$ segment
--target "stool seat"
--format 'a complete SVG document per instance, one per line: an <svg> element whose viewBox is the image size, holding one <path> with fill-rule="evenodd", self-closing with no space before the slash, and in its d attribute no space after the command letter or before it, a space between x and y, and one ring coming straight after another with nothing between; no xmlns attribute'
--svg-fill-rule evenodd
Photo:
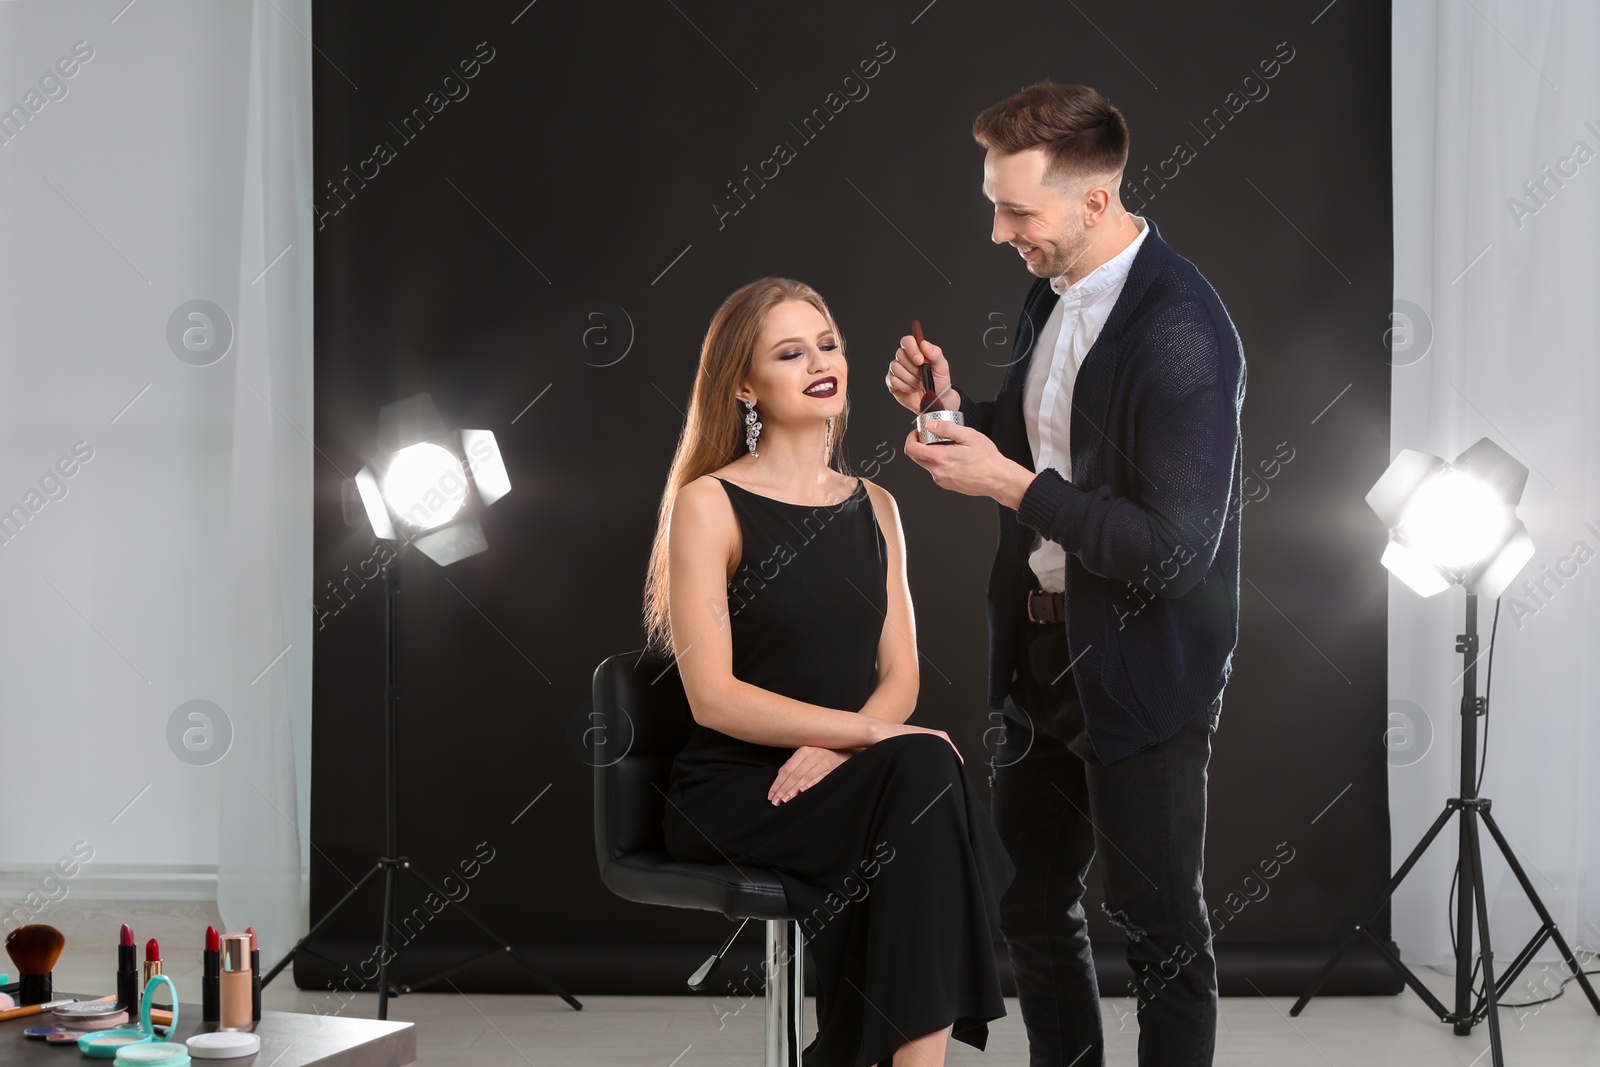
<svg viewBox="0 0 1600 1067"><path fill-rule="evenodd" d="M777 875L762 869L672 860L665 852L640 851L613 858L603 876L606 886L619 896L634 902L715 911L731 919L785 920L794 918Z"/></svg>
<svg viewBox="0 0 1600 1067"><path fill-rule="evenodd" d="M663 822L673 762L696 726L675 664L653 652L637 650L610 656L595 669L587 754L594 766L595 850L602 883L620 898L639 903L718 912L733 921L760 920L767 922L765 978L766 1067L799 1067L803 1032L803 936L778 877L771 871L746 865L714 864L672 859L666 848ZM732 943L731 937L691 979L692 989L708 982L710 971Z"/></svg>

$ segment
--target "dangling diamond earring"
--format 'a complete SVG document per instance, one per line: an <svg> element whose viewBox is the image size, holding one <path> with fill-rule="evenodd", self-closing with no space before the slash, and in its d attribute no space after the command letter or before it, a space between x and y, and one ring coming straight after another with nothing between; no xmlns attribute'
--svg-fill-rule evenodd
<svg viewBox="0 0 1600 1067"><path fill-rule="evenodd" d="M746 405L745 423L747 428L746 435L746 442L749 453L752 457L758 456L757 443L762 426L761 422L757 418L754 402L747 400L742 402Z"/></svg>
<svg viewBox="0 0 1600 1067"><path fill-rule="evenodd" d="M826 432L824 461L826 465L831 462L832 444L834 419L831 417L826 420Z"/></svg>

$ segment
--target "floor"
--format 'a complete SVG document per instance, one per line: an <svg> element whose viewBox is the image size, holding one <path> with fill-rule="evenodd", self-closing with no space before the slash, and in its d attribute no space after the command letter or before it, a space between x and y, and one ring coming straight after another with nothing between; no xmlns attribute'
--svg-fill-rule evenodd
<svg viewBox="0 0 1600 1067"><path fill-rule="evenodd" d="M628 1067L749 1067L762 1063L763 1003L754 999L735 1013L736 1002L696 997L578 996L585 1008L579 1013L555 997L452 994L412 994L390 1002L390 1018L417 1022L419 1063L430 1067L554 1067L561 1065ZM1220 1067L1489 1067L1488 1032L1482 1025L1469 1037L1457 1038L1409 992L1397 997L1317 998L1298 1019L1288 1018L1289 998L1223 998L1215 1063ZM188 1001L198 984L199 965L193 931L219 922L213 905L205 902L116 904L67 898L37 918L61 928L69 944L55 972L55 985L62 990L110 992L115 924L129 920L140 940L153 936L164 943L165 968ZM1573 982L1563 997L1542 1007L1501 1011L1506 1064L1571 1067L1600 1065L1600 1020ZM281 978L263 992L266 1009L376 1018L376 996L300 991ZM1027 1065L1027 1042L1014 999L1005 1018L993 1024L987 1052L953 1042L946 1062L952 1065ZM1135 1065L1138 1033L1131 999L1103 1001L1109 1065ZM1451 978L1423 968L1423 979L1443 998L1450 997ZM814 1033L814 1005L808 1001L807 1034Z"/></svg>

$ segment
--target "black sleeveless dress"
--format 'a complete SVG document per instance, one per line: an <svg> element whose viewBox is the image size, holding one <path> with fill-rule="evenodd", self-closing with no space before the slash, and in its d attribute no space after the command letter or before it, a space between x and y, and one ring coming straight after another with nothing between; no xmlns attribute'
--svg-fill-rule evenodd
<svg viewBox="0 0 1600 1067"><path fill-rule="evenodd" d="M697 724L673 766L664 825L667 848L674 858L715 863L749 863L774 871L782 882L816 971L818 1034L802 1055L805 1067L866 1067L890 1063L895 1049L911 1039L952 1025L952 1038L985 1049L989 1021L1006 1015L994 958L1000 899L1016 872L954 749L938 735L901 735L868 747L791 800L774 807L765 795L793 749L751 744ZM777 501L722 480L742 528L742 560L727 589L733 675L745 682L831 709L858 712L876 686L876 650L886 621L887 549L864 482L841 504L816 507ZM760 996L759 975L740 984L745 996Z"/></svg>

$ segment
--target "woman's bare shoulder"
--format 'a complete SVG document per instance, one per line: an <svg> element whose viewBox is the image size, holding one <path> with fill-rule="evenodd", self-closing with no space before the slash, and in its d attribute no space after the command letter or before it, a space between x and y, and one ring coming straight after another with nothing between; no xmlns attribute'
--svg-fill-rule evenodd
<svg viewBox="0 0 1600 1067"><path fill-rule="evenodd" d="M897 514L898 508L894 497L888 490L869 479L863 476L861 481L867 490L869 497L873 502L876 510L881 513L886 511L892 514Z"/></svg>
<svg viewBox="0 0 1600 1067"><path fill-rule="evenodd" d="M709 516L732 512L727 503L727 495L719 480L720 472L711 472L693 479L679 488L674 501L674 509L680 504L686 504L696 515Z"/></svg>
<svg viewBox="0 0 1600 1067"><path fill-rule="evenodd" d="M897 545L903 538L898 507L895 499L889 491L863 476L861 481L865 485L881 530L885 538L892 546Z"/></svg>

